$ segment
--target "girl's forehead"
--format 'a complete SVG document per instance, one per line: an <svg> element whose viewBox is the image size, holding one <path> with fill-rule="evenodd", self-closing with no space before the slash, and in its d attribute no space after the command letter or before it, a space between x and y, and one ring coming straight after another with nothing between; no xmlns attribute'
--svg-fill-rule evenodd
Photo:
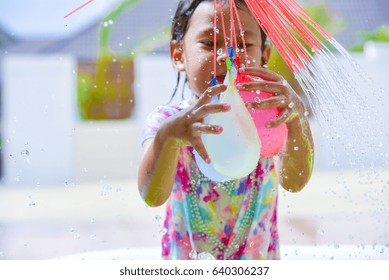
<svg viewBox="0 0 389 280"><path fill-rule="evenodd" d="M191 29L197 33L208 32L213 32L214 26L214 5L212 1L207 1L200 3L192 15L189 22L188 29ZM238 9L238 11L243 30L244 30L246 35L252 33L261 32L259 26L249 11ZM228 30L226 30L228 33L230 22L230 11L228 5L223 5L223 15L225 24ZM216 10L216 24L220 30L222 26L222 17L220 11L220 7L221 6L217 5ZM236 15L234 15L235 25L237 25Z"/></svg>

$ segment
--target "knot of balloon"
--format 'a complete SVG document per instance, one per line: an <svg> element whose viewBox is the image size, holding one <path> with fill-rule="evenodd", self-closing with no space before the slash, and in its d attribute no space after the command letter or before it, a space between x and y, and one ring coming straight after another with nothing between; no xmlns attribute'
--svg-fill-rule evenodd
<svg viewBox="0 0 389 280"><path fill-rule="evenodd" d="M233 58L233 48L229 47L229 59L226 60L227 68L227 73L224 82L227 86L226 91L220 94L220 97L214 96L210 103L222 103L230 105L231 109L227 112L211 114L204 121L209 124L222 126L224 131L220 134L203 134L202 139L209 156L211 160L211 164L207 164L194 149L194 153L196 162L200 170L205 176L214 181L226 181L243 178L249 175L256 167L260 158L264 158L271 157L279 153L286 143L288 131L285 124L272 128L267 128L266 125L269 121L278 117L280 113L280 109L276 108L262 109L252 109L248 110L245 103L250 102L256 102L273 96L273 94L265 91L237 91L236 84L255 81L251 76L242 74L235 65L240 65L239 57ZM212 85L216 85L216 78L211 80Z"/></svg>

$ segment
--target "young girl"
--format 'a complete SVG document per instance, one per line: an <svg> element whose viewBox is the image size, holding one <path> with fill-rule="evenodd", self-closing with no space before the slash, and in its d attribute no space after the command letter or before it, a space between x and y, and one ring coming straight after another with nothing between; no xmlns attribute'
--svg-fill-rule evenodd
<svg viewBox="0 0 389 280"><path fill-rule="evenodd" d="M277 184L290 191L298 192L305 186L311 175L313 164L313 144L308 122L304 114L305 110L302 101L281 76L265 68L271 50L265 43L266 38L246 6L244 0L235 0L240 18L245 40L238 35L236 39L239 45L245 44L249 66L240 70L246 75L263 78L263 80L237 85L238 89L249 91L264 90L272 92L274 96L260 102L251 102L246 104L247 108L257 110L276 107L283 109L281 115L266 125L273 128L285 122L289 131L286 145L277 156L270 158L261 158L255 170L248 177L226 182L214 182L203 175L196 164L193 153L195 149L207 163L211 162L201 138L202 134L222 134L223 126L204 124L204 118L210 114L222 114L230 109L227 104L210 104L212 97L226 91L226 86L222 84L227 71L225 61L227 57L225 53L217 51L217 85L210 86L209 81L213 79L214 45L214 30L222 30L221 14L218 10L216 14L216 29L214 29L214 4L212 0L180 0L173 20L171 46L171 56L175 67L180 73L185 73L193 95L192 99L184 101L178 106L159 106L148 117L142 138L144 151L138 175L139 192L149 206L160 206L168 200L164 225L166 232L162 239L162 255L164 259L194 259L205 254L210 258L223 259L278 259L280 255L277 227ZM226 30L231 29L229 2L224 1L223 12ZM217 32L217 48L224 49L224 38L222 32ZM240 30L236 21L231 21L236 24L235 29Z"/></svg>

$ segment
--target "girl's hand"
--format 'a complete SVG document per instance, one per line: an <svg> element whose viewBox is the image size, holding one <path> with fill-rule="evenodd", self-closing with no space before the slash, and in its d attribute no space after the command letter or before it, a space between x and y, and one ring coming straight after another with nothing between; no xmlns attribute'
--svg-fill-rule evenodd
<svg viewBox="0 0 389 280"><path fill-rule="evenodd" d="M241 73L243 74L261 78L263 80L245 83L237 85L238 90L255 91L259 90L269 92L274 94L274 96L257 102L255 101L246 103L247 109L255 109L280 108L281 110L279 117L268 122L266 126L270 128L276 127L284 123L288 124L298 117L303 118L305 110L302 100L282 76L272 71L265 68L258 68L248 67L240 69Z"/></svg>
<svg viewBox="0 0 389 280"><path fill-rule="evenodd" d="M210 163L210 159L201 138L201 134L218 134L222 133L223 129L221 126L208 124L204 123L204 120L207 115L217 113L230 111L230 106L226 104L210 104L212 97L221 93L228 88L224 85L217 85L209 88L201 95L197 101L185 110L182 111L171 118L170 122L172 126L172 130L174 137L179 145L190 145L194 147L205 162Z"/></svg>

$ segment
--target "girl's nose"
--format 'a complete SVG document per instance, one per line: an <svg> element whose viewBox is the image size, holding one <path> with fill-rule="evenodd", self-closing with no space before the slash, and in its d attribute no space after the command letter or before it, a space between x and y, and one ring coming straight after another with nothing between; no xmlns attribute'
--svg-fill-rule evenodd
<svg viewBox="0 0 389 280"><path fill-rule="evenodd" d="M216 60L219 65L224 64L226 60L227 56L227 55L223 49L221 48L220 47L217 51L217 58Z"/></svg>

